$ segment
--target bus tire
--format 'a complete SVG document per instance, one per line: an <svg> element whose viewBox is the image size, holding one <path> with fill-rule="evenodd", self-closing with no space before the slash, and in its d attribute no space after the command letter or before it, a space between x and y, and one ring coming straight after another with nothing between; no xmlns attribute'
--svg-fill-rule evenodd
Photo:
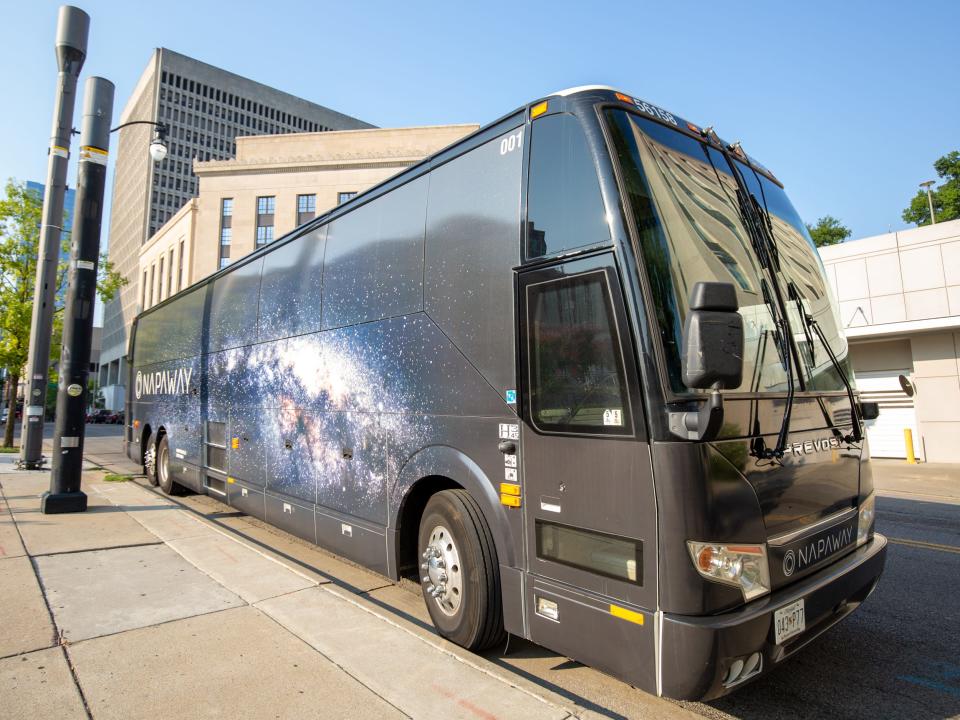
<svg viewBox="0 0 960 720"><path fill-rule="evenodd" d="M163 434L156 446L156 471L157 483L162 491L166 494L171 495L177 495L181 493L182 487L172 479L172 475L170 471L170 463L169 446L167 436Z"/></svg>
<svg viewBox="0 0 960 720"><path fill-rule="evenodd" d="M156 487L158 483L156 462L157 456L157 443L155 434L151 433L148 437L144 439L143 462L145 476L150 485Z"/></svg>
<svg viewBox="0 0 960 720"><path fill-rule="evenodd" d="M428 501L421 518L418 539L420 565L421 589L431 618L440 635L469 650L483 650L503 640L504 634L498 560L492 534L479 506L466 490L452 489L436 493Z"/></svg>

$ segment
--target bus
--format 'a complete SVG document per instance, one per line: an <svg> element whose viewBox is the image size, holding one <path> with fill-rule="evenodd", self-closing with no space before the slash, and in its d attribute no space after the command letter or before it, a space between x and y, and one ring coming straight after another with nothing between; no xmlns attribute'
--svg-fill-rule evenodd
<svg viewBox="0 0 960 720"><path fill-rule="evenodd" d="M203 493L387 577L418 582L437 633L468 649L484 650L517 635L619 678L647 692L679 699L713 699L766 674L857 608L875 588L885 563L886 539L874 531L874 493L863 422L877 411L859 397L829 281L805 226L775 176L742 150L706 128L616 89L590 85L552 94L520 108L137 316L128 356L127 453L163 491Z"/></svg>

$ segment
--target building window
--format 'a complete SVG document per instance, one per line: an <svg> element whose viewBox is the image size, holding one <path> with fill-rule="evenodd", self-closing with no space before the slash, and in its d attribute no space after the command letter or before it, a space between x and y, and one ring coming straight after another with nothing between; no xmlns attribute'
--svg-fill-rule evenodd
<svg viewBox="0 0 960 720"><path fill-rule="evenodd" d="M179 247L178 269L177 288L178 291L182 289L184 277L183 278L184 261L185 241L181 240Z"/></svg>
<svg viewBox="0 0 960 720"><path fill-rule="evenodd" d="M168 276L167 280L168 296L175 293L173 276L174 270L174 249L170 248L168 256Z"/></svg>
<svg viewBox="0 0 960 720"><path fill-rule="evenodd" d="M312 194L306 195L297 195L297 225L302 225L315 217L316 211L316 195Z"/></svg>
<svg viewBox="0 0 960 720"><path fill-rule="evenodd" d="M350 200L358 194L357 192L338 192L338 205L343 204Z"/></svg>
<svg viewBox="0 0 960 720"><path fill-rule="evenodd" d="M230 249L232 238L232 228L233 198L222 198L221 203L220 244L220 251L219 255L220 259L219 266L221 268L229 264L230 253Z"/></svg>
<svg viewBox="0 0 960 720"><path fill-rule="evenodd" d="M256 241L256 247L261 247L274 239L275 196L262 196L257 198Z"/></svg>
<svg viewBox="0 0 960 720"><path fill-rule="evenodd" d="M149 293L149 306L152 306L154 303L154 296L155 274L156 266L152 264L150 270Z"/></svg>
<svg viewBox="0 0 960 720"><path fill-rule="evenodd" d="M165 256L160 256L159 268L158 285L157 298L158 302L164 300L164 294Z"/></svg>
<svg viewBox="0 0 960 720"><path fill-rule="evenodd" d="M141 309L143 310L147 309L146 303L147 297L148 275L148 271L144 269L143 276L142 289L141 296Z"/></svg>

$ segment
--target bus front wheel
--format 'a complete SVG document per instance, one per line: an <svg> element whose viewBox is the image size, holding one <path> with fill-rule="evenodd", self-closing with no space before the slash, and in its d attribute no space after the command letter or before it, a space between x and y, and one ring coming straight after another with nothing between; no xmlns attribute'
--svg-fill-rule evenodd
<svg viewBox="0 0 960 720"><path fill-rule="evenodd" d="M429 613L439 633L456 644L471 650L483 650L502 640L504 634L498 561L491 532L478 504L464 489L439 491L429 499L421 518L418 539L421 587Z"/></svg>

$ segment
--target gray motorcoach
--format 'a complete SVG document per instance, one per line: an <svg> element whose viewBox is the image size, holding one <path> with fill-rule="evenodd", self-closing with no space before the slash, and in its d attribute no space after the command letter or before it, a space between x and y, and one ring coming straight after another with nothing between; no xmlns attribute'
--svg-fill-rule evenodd
<svg viewBox="0 0 960 720"><path fill-rule="evenodd" d="M416 578L439 633L464 647L483 650L514 633L598 668L650 692L677 698L713 698L767 672L855 609L873 591L883 569L887 541L875 532L872 478L862 423L877 410L858 398L830 286L807 231L776 178L739 148L665 110L609 88L589 87L560 92L521 108L138 316L129 357L127 451L168 494L184 489L214 495L230 505L393 578Z"/></svg>

